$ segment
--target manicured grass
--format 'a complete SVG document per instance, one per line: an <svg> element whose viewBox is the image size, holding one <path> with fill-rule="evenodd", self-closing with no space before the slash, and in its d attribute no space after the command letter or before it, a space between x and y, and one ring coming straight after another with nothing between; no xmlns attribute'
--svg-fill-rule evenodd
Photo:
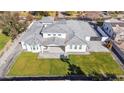
<svg viewBox="0 0 124 93"><path fill-rule="evenodd" d="M65 75L70 71L68 71L69 66L68 63L64 62L59 59L37 59L37 54L30 53L26 52L23 52L17 59L15 63L10 70L8 74L8 76L32 76L49 75ZM119 66L113 59L110 53L92 53L89 55L72 55L68 58L70 59L70 64L73 64L77 66L86 74L91 74L92 72L103 73L101 74L106 73L120 75L124 74L124 73Z"/></svg>
<svg viewBox="0 0 124 93"><path fill-rule="evenodd" d="M30 76L49 75L65 75L63 74L67 73L67 64L66 64L60 60L58 59L37 59L37 54L36 54L25 52L23 53L17 58L16 62L11 69L9 73L9 75L19 76L23 75L21 76L28 76L26 75Z"/></svg>
<svg viewBox="0 0 124 93"><path fill-rule="evenodd" d="M100 73L104 74L102 73L107 74L105 73L120 75L124 74L124 70L123 72L120 67L115 61L112 57L113 56L109 53L104 53L100 52L102 53L93 53L90 55L80 56L72 55L70 56L71 62L72 63L80 67L83 72L85 72L85 74L91 74L92 72L96 72L100 74Z"/></svg>
<svg viewBox="0 0 124 93"><path fill-rule="evenodd" d="M11 38L3 34L0 34L0 50L2 50L6 44L10 39Z"/></svg>

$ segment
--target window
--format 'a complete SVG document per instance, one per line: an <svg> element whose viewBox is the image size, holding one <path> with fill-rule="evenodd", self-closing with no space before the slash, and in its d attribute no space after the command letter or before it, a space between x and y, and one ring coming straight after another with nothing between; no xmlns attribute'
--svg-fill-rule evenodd
<svg viewBox="0 0 124 93"><path fill-rule="evenodd" d="M61 36L61 34L58 34L58 36Z"/></svg>
<svg viewBox="0 0 124 93"><path fill-rule="evenodd" d="M51 36L51 34L48 34L48 36Z"/></svg>
<svg viewBox="0 0 124 93"><path fill-rule="evenodd" d="M37 45L37 49L38 51L38 47Z"/></svg>
<svg viewBox="0 0 124 93"><path fill-rule="evenodd" d="M35 46L33 46L33 50L35 50Z"/></svg>
<svg viewBox="0 0 124 93"><path fill-rule="evenodd" d="M70 45L70 49L72 49L72 45Z"/></svg>
<svg viewBox="0 0 124 93"><path fill-rule="evenodd" d="M56 36L56 34L53 34L53 36Z"/></svg>
<svg viewBox="0 0 124 93"><path fill-rule="evenodd" d="M82 49L82 45L81 46L80 44L79 49Z"/></svg>
<svg viewBox="0 0 124 93"><path fill-rule="evenodd" d="M33 50L31 45L30 48L32 50Z"/></svg>
<svg viewBox="0 0 124 93"><path fill-rule="evenodd" d="M77 49L77 45L76 46L75 44L74 49Z"/></svg>

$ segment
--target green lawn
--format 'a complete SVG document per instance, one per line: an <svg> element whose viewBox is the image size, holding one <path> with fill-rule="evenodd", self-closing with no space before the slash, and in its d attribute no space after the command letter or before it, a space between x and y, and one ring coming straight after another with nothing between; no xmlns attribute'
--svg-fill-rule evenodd
<svg viewBox="0 0 124 93"><path fill-rule="evenodd" d="M36 54L25 52L23 53L17 58L16 62L11 69L9 73L9 75L13 75L22 76L20 75L24 76L28 75L28 76L43 75L65 75L63 74L67 73L67 64L66 64L58 59L51 59L53 60L49 59L37 59L37 54Z"/></svg>
<svg viewBox="0 0 124 93"><path fill-rule="evenodd" d="M93 72L102 73L106 73L120 75L124 74L124 70L123 72L120 67L115 61L112 57L110 53L92 53L91 55L79 56L74 55L70 56L71 61L74 65L75 64L81 68L81 70L85 72L85 74L91 74Z"/></svg>
<svg viewBox="0 0 124 93"><path fill-rule="evenodd" d="M0 50L2 50L6 44L10 39L11 38L3 34L0 34Z"/></svg>
<svg viewBox="0 0 124 93"><path fill-rule="evenodd" d="M65 75L69 72L70 72L68 68L70 68L69 67L68 63L64 62L59 59L37 59L37 54L35 54L27 52L23 52L17 59L13 66L11 68L8 74L8 76L32 76L49 75ZM89 55L71 55L70 58L70 64L73 64L80 68L85 74L89 74L93 72L102 73L108 73L113 74L120 75L124 74L124 73L120 68L118 64L114 61L110 53L92 53Z"/></svg>

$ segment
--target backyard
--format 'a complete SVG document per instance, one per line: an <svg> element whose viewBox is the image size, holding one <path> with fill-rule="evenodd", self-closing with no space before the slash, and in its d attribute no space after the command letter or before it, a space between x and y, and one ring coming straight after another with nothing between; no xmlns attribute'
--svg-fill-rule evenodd
<svg viewBox="0 0 124 93"><path fill-rule="evenodd" d="M35 54L28 52L22 52L22 54L17 57L16 61L12 66L9 72L8 71L8 76L52 76L56 75L63 76L68 74L72 72L75 68L76 66L76 69L80 69L81 70L77 72L83 72L87 75L89 75L93 73L93 72L101 74L107 74L105 73L119 75L123 75L124 73L121 69L119 65L114 61L110 53L92 53L89 55L70 55L69 57L70 61L68 62L64 61L60 59L39 59L37 58L37 54ZM72 68L72 69L70 68L71 66ZM81 73L77 73L79 74Z"/></svg>
<svg viewBox="0 0 124 93"><path fill-rule="evenodd" d="M10 39L11 38L1 33L0 34L0 50L2 50L6 44Z"/></svg>

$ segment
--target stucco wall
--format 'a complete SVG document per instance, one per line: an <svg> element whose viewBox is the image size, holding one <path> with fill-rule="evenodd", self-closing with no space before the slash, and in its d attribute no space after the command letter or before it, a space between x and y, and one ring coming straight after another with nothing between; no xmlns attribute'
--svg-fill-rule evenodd
<svg viewBox="0 0 124 93"><path fill-rule="evenodd" d="M31 52L36 52L37 53L41 51L43 47L44 46L36 45L35 46L26 44L23 42L21 42L22 47L23 49L28 51Z"/></svg>

